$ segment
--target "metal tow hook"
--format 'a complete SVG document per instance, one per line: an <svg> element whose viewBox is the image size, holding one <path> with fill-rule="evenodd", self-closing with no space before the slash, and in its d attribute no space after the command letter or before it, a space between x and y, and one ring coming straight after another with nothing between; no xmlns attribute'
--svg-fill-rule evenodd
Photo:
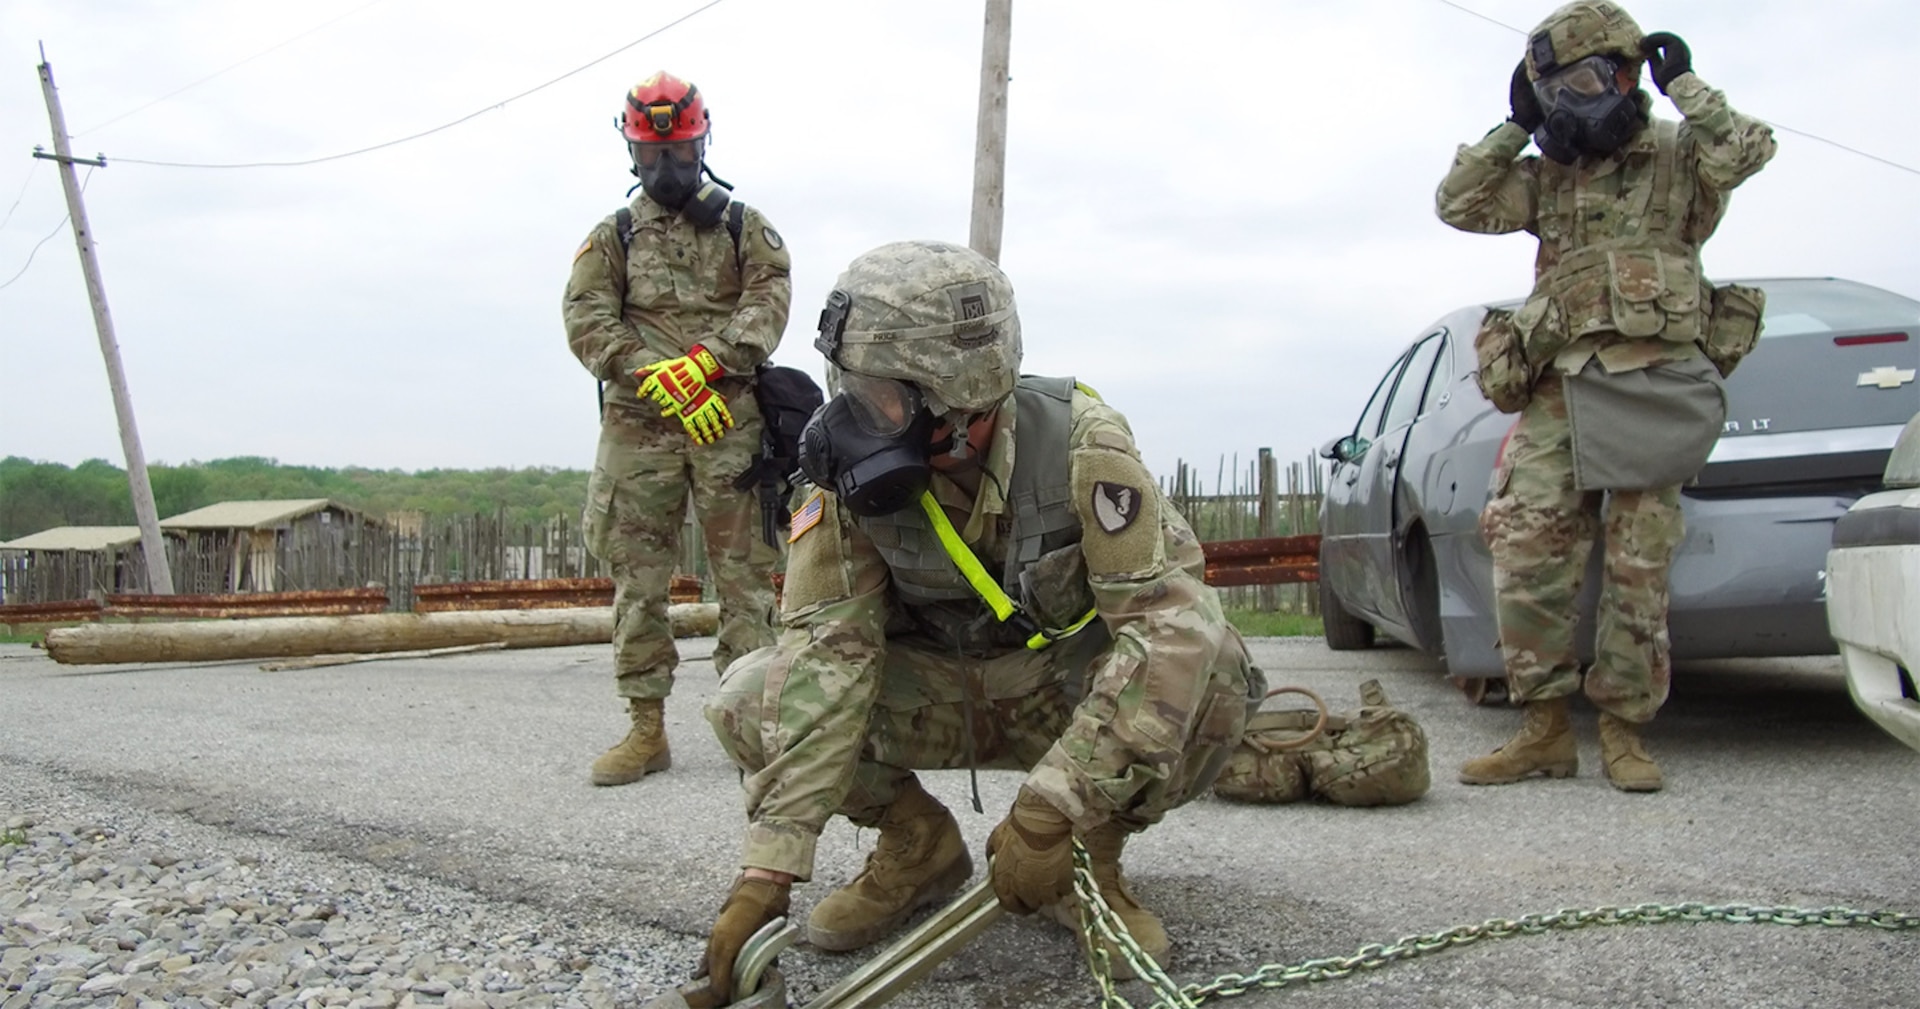
<svg viewBox="0 0 1920 1009"><path fill-rule="evenodd" d="M1005 913L985 878L931 918L799 1009L871 1009L882 1005L931 972ZM793 1009L786 1000L784 979L770 962L797 939L800 930L780 917L756 932L744 945L734 964L735 998L729 1009ZM644 1009L701 1009L716 1006L707 979L699 979L647 1002Z"/></svg>
<svg viewBox="0 0 1920 1009"><path fill-rule="evenodd" d="M949 905L861 967L804 1005L801 1009L869 1009L880 1006L928 974L1003 915L1005 910L994 894L989 876L962 894Z"/></svg>
<svg viewBox="0 0 1920 1009"><path fill-rule="evenodd" d="M783 976L771 966L775 958L798 938L800 930L783 916L770 921L751 936L736 956L733 967L734 999L726 1005L735 1009L788 1009ZM699 978L645 1003L645 1009L707 1009L721 1005L712 994L709 978Z"/></svg>

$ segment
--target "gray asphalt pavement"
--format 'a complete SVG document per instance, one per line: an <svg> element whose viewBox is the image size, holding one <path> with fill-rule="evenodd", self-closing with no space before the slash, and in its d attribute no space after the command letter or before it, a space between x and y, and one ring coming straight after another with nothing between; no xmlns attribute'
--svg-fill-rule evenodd
<svg viewBox="0 0 1920 1009"><path fill-rule="evenodd" d="M26 647L0 644L0 814L65 796L242 842L343 858L381 871L619 931L676 977L691 969L734 870L743 818L736 778L698 708L714 684L709 640L691 639L667 718L676 756L672 772L621 789L589 787L586 765L625 730L605 647L482 653L268 673L257 665L62 667ZM1422 802L1387 810L1194 802L1130 846L1127 867L1139 897L1167 920L1180 981L1355 950L1362 944L1556 908L1691 901L1920 910L1920 758L1882 734L1850 704L1836 659L1683 666L1670 704L1647 736L1671 783L1660 795L1621 795L1600 778L1592 709L1577 710L1583 771L1576 779L1470 790L1452 780L1457 763L1501 743L1518 721L1517 711L1471 708L1423 657L1398 648L1333 654L1316 639L1253 642L1272 683L1313 686L1336 707L1354 706L1357 681L1372 675L1428 729L1436 785ZM1220 1001L1223 1006L1920 1006L1920 931L1702 923L1607 927L1486 941L1342 980ZM1077 1006L1095 1001L1069 936L1052 923L1005 919L895 1005L930 1007ZM971 813L965 773L927 775L978 851L1019 784L1009 772L980 775L985 814ZM872 838L836 821L822 839L817 880L795 890L798 914L855 873ZM792 992L805 998L860 962L800 947L782 958Z"/></svg>

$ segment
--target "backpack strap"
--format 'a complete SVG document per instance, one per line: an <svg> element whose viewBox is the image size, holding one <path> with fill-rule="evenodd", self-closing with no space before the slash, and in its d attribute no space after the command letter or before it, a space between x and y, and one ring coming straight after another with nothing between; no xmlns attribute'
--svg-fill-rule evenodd
<svg viewBox="0 0 1920 1009"><path fill-rule="evenodd" d="M633 215L630 207L622 206L615 213L615 226L617 240L623 256L630 245L633 234Z"/></svg>
<svg viewBox="0 0 1920 1009"><path fill-rule="evenodd" d="M726 226L732 240L738 266L741 256L741 239L744 222L744 205L736 199L729 203L725 217Z"/></svg>

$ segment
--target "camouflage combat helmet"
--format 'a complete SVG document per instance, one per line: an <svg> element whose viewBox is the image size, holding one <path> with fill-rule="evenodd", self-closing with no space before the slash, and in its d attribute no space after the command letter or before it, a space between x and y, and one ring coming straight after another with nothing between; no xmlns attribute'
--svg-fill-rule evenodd
<svg viewBox="0 0 1920 1009"><path fill-rule="evenodd" d="M1529 34L1525 60L1529 78L1534 80L1587 56L1601 54L1623 56L1630 67L1642 59L1640 48L1643 32L1625 10L1608 0L1576 0L1562 6L1549 15Z"/></svg>
<svg viewBox="0 0 1920 1009"><path fill-rule="evenodd" d="M992 261L970 249L941 241L921 240L889 243L857 257L839 277L821 321L821 333L815 345L827 356L829 383L838 389L840 371L903 381L917 385L935 413L985 411L1012 393L1023 357L1020 330L1011 283Z"/></svg>

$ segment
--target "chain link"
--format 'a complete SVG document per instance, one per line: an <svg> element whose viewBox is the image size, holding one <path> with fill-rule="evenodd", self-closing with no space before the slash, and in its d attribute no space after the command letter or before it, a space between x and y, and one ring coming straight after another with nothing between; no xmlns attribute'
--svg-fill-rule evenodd
<svg viewBox="0 0 1920 1009"><path fill-rule="evenodd" d="M1079 903L1082 937L1093 977L1101 992L1101 1009L1136 1009L1116 988L1108 946L1117 951L1157 998L1144 1009L1193 1009L1209 999L1243 995L1255 989L1279 989L1295 983L1328 981L1478 941L1602 926L1680 922L1766 923L1792 926L1871 927L1889 931L1920 931L1920 915L1888 910L1863 911L1839 907L1807 908L1765 905L1685 903L1666 905L1656 903L1536 912L1513 919L1496 918L1426 934L1408 935L1391 943L1363 945L1351 955L1320 957L1288 965L1266 963L1250 974L1228 973L1205 984L1177 985L1131 936L1122 921L1100 895L1087 851L1074 841L1074 891Z"/></svg>

